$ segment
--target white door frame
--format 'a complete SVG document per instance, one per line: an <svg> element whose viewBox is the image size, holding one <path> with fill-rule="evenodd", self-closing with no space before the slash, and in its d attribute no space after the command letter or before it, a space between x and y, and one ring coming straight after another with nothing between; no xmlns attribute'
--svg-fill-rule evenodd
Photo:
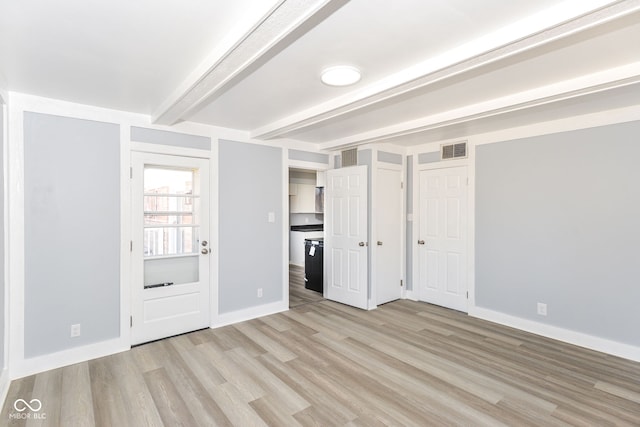
<svg viewBox="0 0 640 427"><path fill-rule="evenodd" d="M467 190L467 242L466 246L467 254L467 287L469 295L467 305L467 313L475 306L475 145L467 140L467 159L447 160L431 163L419 164L417 154L413 154L413 172L412 176L413 188L413 202L412 259L412 299L419 300L419 248L417 242L419 238L420 224L419 206L420 188L420 171L459 167L467 167L467 171L469 182Z"/></svg>
<svg viewBox="0 0 640 427"><path fill-rule="evenodd" d="M2 154L2 165L3 185L2 189L3 205L3 220L0 225L3 229L4 241L0 242L3 246L3 261L4 269L3 274L0 279L2 284L3 304L3 322L4 327L3 331L3 364L0 368L0 400L4 401L10 384L9 371L9 346L10 327L9 275L9 226L8 163L8 130L9 126L8 119L8 109L7 105L8 95L4 89L4 82L0 79L0 119L3 125L0 137Z"/></svg>
<svg viewBox="0 0 640 427"><path fill-rule="evenodd" d="M142 246L142 236L140 232L143 225L139 209L143 207L134 201L134 197L139 197L143 191L143 175L145 165L150 164L168 165L170 167L191 167L194 163L199 162L203 168L207 165L203 175L207 191L201 193L202 208L206 215L207 221L200 224L205 233L198 238L210 242L211 231L210 211L211 207L210 198L211 193L210 184L210 173L211 165L207 158L203 158L198 156L166 154L152 152L131 150L132 184L129 205L131 209L130 217L132 234L130 255L131 259L131 276L130 283L131 317L136 326L140 325L144 312L137 305L143 296L143 291L140 287L144 272L144 258L140 250ZM197 251L200 266L206 263L207 268L205 276L200 276L199 284L205 288L209 301L206 311L206 326L210 326L212 313L211 305L211 274L212 254L208 254L204 257L198 253L202 248L198 244ZM145 340L134 342L133 327L131 327L129 336L132 345L143 343ZM207 243L207 250L212 251L212 247ZM142 167L138 172L135 167ZM153 339L160 339L165 337L158 337Z"/></svg>
<svg viewBox="0 0 640 427"><path fill-rule="evenodd" d="M289 173L291 168L320 172L326 172L329 168L329 164L318 163L306 161L289 159L289 149L283 149L283 213L283 242L285 242L283 250L283 300L286 307L289 308L289 294L290 288L289 279L289 265L290 255L289 251L290 241L290 220L289 185ZM323 273L323 290L326 284L326 279Z"/></svg>

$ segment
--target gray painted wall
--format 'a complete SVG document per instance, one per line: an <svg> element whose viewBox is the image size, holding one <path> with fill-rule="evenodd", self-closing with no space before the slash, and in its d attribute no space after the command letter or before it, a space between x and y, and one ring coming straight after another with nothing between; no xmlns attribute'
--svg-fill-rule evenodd
<svg viewBox="0 0 640 427"><path fill-rule="evenodd" d="M5 314L5 299L4 301L6 283L4 279L5 275L5 271L4 258L5 254L4 211L4 199L5 195L4 190L4 143L4 131L5 125L3 112L5 108L0 99L0 186L0 283L3 283L0 287L0 371L5 366L4 354L4 338L5 324L4 320Z"/></svg>
<svg viewBox="0 0 640 427"><path fill-rule="evenodd" d="M311 162L323 164L329 164L329 158L328 154L319 153L303 151L299 150L289 149L288 153L288 157L290 160L294 160Z"/></svg>
<svg viewBox="0 0 640 427"><path fill-rule="evenodd" d="M283 181L282 149L279 148L221 140L219 146L219 313L223 314L281 300L284 276L282 256L283 252ZM275 213L275 222L270 224L267 220L269 211ZM257 288L263 288L263 298L257 298Z"/></svg>
<svg viewBox="0 0 640 427"><path fill-rule="evenodd" d="M413 290L412 276L413 262L413 221L406 220L406 275L405 279L406 283L406 290ZM406 196L406 214L413 214L413 156L407 156Z"/></svg>
<svg viewBox="0 0 640 427"><path fill-rule="evenodd" d="M631 345L640 346L639 324L640 230L640 169L637 164L640 157L640 121L590 129L477 146L476 187L476 301L478 306ZM536 302L548 303L548 317L536 315Z"/></svg>
<svg viewBox="0 0 640 427"><path fill-rule="evenodd" d="M440 157L440 153L441 152L438 151L434 152L422 153L418 154L418 163L420 164L424 164L437 162L441 161Z"/></svg>
<svg viewBox="0 0 640 427"><path fill-rule="evenodd" d="M174 146L179 147L200 149L209 151L211 148L211 138L207 137L167 131L137 127L131 127L131 140L134 141L154 144Z"/></svg>
<svg viewBox="0 0 640 427"><path fill-rule="evenodd" d="M387 163L399 165L402 165L402 155L394 153L379 151L377 151L377 161Z"/></svg>
<svg viewBox="0 0 640 427"><path fill-rule="evenodd" d="M120 139L118 125L28 112L24 114L25 236L25 357L32 357L118 337L120 313ZM71 324L81 324L81 337L70 338Z"/></svg>

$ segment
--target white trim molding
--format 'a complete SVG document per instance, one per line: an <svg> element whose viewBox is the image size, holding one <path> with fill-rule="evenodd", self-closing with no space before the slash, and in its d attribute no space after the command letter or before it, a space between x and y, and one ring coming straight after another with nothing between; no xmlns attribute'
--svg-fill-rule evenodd
<svg viewBox="0 0 640 427"><path fill-rule="evenodd" d="M10 338L10 325L9 260L9 236L10 232L9 223L9 187L8 180L9 176L8 167L8 145L9 131L7 98L0 99L0 114L3 125L0 140L2 143L0 150L2 150L2 176L3 220L0 224L3 230L4 239L1 243L3 250L3 273L0 279L1 287L0 291L3 296L3 320L2 341L3 339L2 356L3 363L0 367L3 372L1 379L8 375ZM4 383L0 380L0 396L4 401L3 389Z"/></svg>
<svg viewBox="0 0 640 427"><path fill-rule="evenodd" d="M630 345L570 330L555 326L534 321L522 318L496 311L475 306L476 307L469 307L469 315L481 319L489 321L560 341L582 347L620 357L631 360L636 362L640 362L640 347Z"/></svg>
<svg viewBox="0 0 640 427"><path fill-rule="evenodd" d="M213 329L249 320L282 312L289 310L288 304L283 301L275 301L277 302L257 306L218 315L216 319L214 317L211 327Z"/></svg>
<svg viewBox="0 0 640 427"><path fill-rule="evenodd" d="M11 380L9 374L9 370L8 368L4 368L1 372L0 377L0 403L5 402L11 382Z"/></svg>
<svg viewBox="0 0 640 427"><path fill-rule="evenodd" d="M10 377L12 380L54 369L126 351L130 349L127 336L126 344L123 339L117 338L83 346L73 348L40 356L20 360L11 367Z"/></svg>

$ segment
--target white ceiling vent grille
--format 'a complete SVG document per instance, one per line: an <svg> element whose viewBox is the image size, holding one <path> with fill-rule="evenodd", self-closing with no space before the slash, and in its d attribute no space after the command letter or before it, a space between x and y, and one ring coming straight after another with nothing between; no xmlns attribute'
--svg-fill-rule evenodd
<svg viewBox="0 0 640 427"><path fill-rule="evenodd" d="M462 142L458 143L443 145L441 147L441 159L444 160L462 158L467 158L467 142Z"/></svg>
<svg viewBox="0 0 640 427"><path fill-rule="evenodd" d="M354 149L343 150L341 153L341 166L343 167L356 166L357 164L357 148L352 148Z"/></svg>

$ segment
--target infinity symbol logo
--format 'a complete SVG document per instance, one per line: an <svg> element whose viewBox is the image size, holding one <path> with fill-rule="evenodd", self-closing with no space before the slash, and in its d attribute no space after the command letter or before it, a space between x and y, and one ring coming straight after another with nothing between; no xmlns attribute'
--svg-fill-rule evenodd
<svg viewBox="0 0 640 427"><path fill-rule="evenodd" d="M34 412L39 412L42 407L42 402L38 399L33 399L28 403L23 399L17 399L14 403L14 409L19 412L24 412L27 408Z"/></svg>

